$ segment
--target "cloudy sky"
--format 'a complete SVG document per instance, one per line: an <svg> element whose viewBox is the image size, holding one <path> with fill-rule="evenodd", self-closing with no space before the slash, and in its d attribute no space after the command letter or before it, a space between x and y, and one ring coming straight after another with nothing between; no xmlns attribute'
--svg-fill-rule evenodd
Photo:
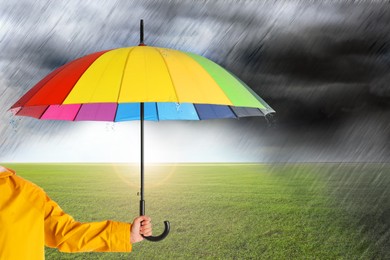
<svg viewBox="0 0 390 260"><path fill-rule="evenodd" d="M139 19L145 20L145 44L188 51L202 55L220 64L237 75L250 86L278 112L270 121L260 118L190 122L146 122L146 161L161 162L206 161L247 162L342 161L390 161L390 5L388 1L260 1L78 1L36 1L28 0L10 1L0 0L0 149L0 161L85 161L89 162L134 161L139 160L139 122L116 123L88 122L52 122L14 116L6 110L22 95L50 71L78 57L101 50L137 45L139 41Z"/></svg>

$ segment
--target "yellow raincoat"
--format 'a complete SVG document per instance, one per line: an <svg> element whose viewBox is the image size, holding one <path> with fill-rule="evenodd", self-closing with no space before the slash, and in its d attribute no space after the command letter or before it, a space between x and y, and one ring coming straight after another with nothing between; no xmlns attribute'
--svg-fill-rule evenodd
<svg viewBox="0 0 390 260"><path fill-rule="evenodd" d="M130 241L130 232L131 224L119 222L109 221L90 223L83 223L77 222L70 216L63 212L59 206L47 196L42 189L18 176L12 171L0 166L0 260L44 259L44 245L57 248L63 252L86 252L90 251L109 252L130 252L132 247Z"/></svg>

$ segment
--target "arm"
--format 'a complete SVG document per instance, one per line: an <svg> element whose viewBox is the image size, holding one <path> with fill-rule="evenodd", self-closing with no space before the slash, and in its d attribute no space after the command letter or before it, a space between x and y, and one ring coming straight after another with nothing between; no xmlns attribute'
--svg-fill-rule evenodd
<svg viewBox="0 0 390 260"><path fill-rule="evenodd" d="M45 244L50 247L56 247L62 252L130 252L132 248L132 244L130 242L130 234L131 224L120 222L108 221L88 223L81 223L76 221L69 215L62 211L62 210L56 203L46 196L45 215ZM139 226L138 228L138 233L142 232ZM134 227L134 232L137 232Z"/></svg>

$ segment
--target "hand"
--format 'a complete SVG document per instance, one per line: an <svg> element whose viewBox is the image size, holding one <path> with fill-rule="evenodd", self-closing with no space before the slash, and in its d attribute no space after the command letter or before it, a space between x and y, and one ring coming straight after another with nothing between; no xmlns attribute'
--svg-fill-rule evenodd
<svg viewBox="0 0 390 260"><path fill-rule="evenodd" d="M140 216L136 218L135 218L132 224L131 229L130 237L130 241L132 244L135 243L142 241L144 239L141 235L147 236L151 236L152 234L152 229L151 218L147 216Z"/></svg>

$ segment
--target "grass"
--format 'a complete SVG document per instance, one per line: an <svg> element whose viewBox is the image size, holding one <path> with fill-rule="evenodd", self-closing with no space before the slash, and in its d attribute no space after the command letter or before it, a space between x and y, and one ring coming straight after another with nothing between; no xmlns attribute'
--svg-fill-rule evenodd
<svg viewBox="0 0 390 260"><path fill-rule="evenodd" d="M146 213L153 218L155 235L161 233L164 219L171 221L171 234L164 240L157 243L146 242L134 244L133 253L84 253L70 254L60 253L55 249L46 249L46 259L386 259L390 254L390 164L295 164L279 165L243 164L202 164L192 165L181 164L177 165L146 165ZM138 167L133 165L93 164L6 164L20 175L44 188L51 198L58 202L61 207L79 221L98 221L107 219L130 221L138 214L139 200L137 193L139 189Z"/></svg>

